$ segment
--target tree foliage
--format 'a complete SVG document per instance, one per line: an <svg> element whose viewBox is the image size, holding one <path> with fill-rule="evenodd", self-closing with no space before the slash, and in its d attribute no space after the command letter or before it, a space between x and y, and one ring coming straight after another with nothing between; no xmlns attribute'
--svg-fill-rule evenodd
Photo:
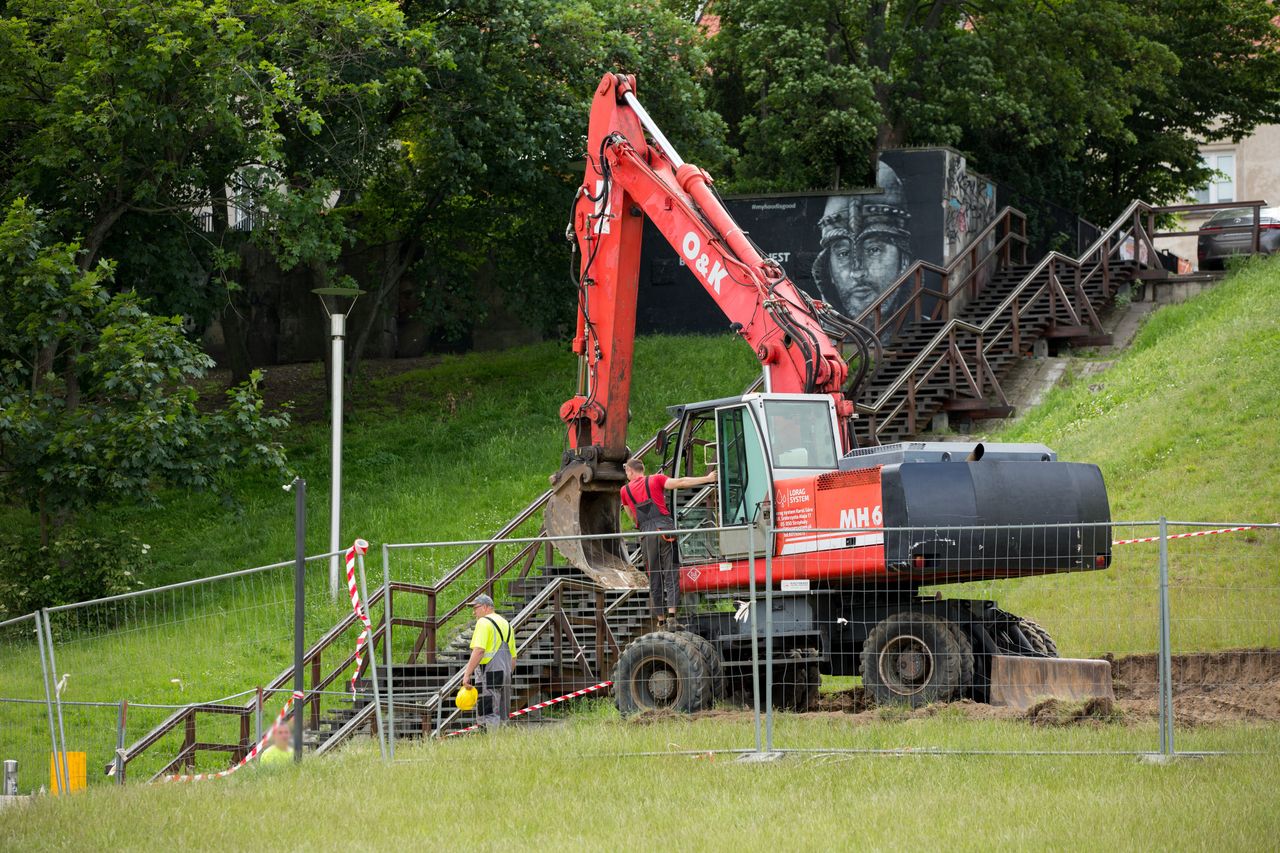
<svg viewBox="0 0 1280 853"><path fill-rule="evenodd" d="M163 485L217 490L233 469L256 466L283 472L284 458L276 435L288 422L284 414L265 414L254 383L229 391L227 407L211 413L199 410L194 383L212 363L183 333L180 318L149 315L134 291L112 288L113 265L105 260L83 270L80 245L52 241L38 211L19 200L10 206L0 227L0 488L40 517L42 545L80 510L113 500L147 500Z"/></svg>
<svg viewBox="0 0 1280 853"><path fill-rule="evenodd" d="M713 10L721 16L721 35L714 40L715 103L732 127L731 141L744 152L734 171L736 186L757 190L865 184L875 148L907 144L951 144L975 156L978 167L1029 195L1049 198L1093 216L1108 217L1136 196L1155 202L1175 200L1210 177L1197 155L1201 142L1242 136L1260 123L1280 119L1280 46L1272 5L1265 0L926 0L898 3L870 0L803 0L785 5L762 0L718 0Z"/></svg>
<svg viewBox="0 0 1280 853"><path fill-rule="evenodd" d="M415 94L433 60L429 26L409 28L396 3L358 0L8 0L0 17L0 122L7 142L0 154L0 185L7 200L23 195L48 212L50 225L62 240L80 239L80 266L87 271L101 256L120 259L120 270L163 311L180 311L202 325L235 298L237 245L243 239L227 209L255 218L251 236L266 246L283 267L314 264L326 275L352 233L341 211L385 160L392 110Z"/></svg>
<svg viewBox="0 0 1280 853"><path fill-rule="evenodd" d="M462 335L484 310L473 294L473 278L486 269L513 312L549 328L572 316L573 290L565 274L568 255L563 236L576 183L580 182L590 100L604 72L636 73L640 96L689 156L717 166L727 158L723 124L706 103L702 84L707 75L703 37L691 21L657 4L612 0L418 0L404 4L407 17L416 27L431 23L436 40L451 61L429 75L429 86L415 102L406 104L397 126L402 157L374 180L362 206L364 232L370 242L397 241L396 261L411 269L420 286L421 311L435 324L450 323Z"/></svg>

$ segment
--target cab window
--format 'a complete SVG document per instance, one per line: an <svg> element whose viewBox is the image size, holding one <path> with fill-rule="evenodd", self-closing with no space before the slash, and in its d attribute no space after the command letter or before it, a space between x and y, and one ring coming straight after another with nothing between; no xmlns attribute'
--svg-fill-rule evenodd
<svg viewBox="0 0 1280 853"><path fill-rule="evenodd" d="M822 401L796 401L774 400L764 404L772 461L775 468L795 469L814 468L831 470L837 467L837 453L828 404Z"/></svg>
<svg viewBox="0 0 1280 853"><path fill-rule="evenodd" d="M739 406L717 411L720 454L720 483L722 499L722 525L729 526L748 524L754 519L757 506L768 497L769 477L766 460L757 427L746 407Z"/></svg>

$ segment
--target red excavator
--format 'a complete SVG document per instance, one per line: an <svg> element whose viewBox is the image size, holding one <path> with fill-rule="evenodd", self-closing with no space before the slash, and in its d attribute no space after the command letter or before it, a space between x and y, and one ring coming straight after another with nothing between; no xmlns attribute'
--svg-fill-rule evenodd
<svg viewBox="0 0 1280 853"><path fill-rule="evenodd" d="M877 342L867 331L798 288L731 218L706 171L683 161L637 99L632 76L608 74L594 93L585 170L568 235L580 252L577 327L572 349L580 358L578 392L560 408L570 439L544 521L554 537L617 533L625 462L643 217L648 217L724 313L730 330L751 346L763 368L762 391L672 407L679 430L658 436L664 471L682 477L715 464L718 482L670 499L677 526L682 593L701 600L682 621L686 630L646 634L622 652L613 673L615 701L624 712L661 708L695 711L732 689L746 690L758 661L773 660L776 704L802 710L814 706L821 674L858 675L877 702L915 704L964 697L1017 704L1034 695L1110 695L1105 661L1062 661L1045 629L986 600L922 595L922 586L1107 568L1110 561L1109 504L1100 471L1095 465L1062 462L1044 445L916 442L858 448L853 427L855 394ZM617 538L560 540L556 546L571 563L608 588L647 586ZM771 583L773 648L763 648L755 610L731 602L753 584Z"/></svg>

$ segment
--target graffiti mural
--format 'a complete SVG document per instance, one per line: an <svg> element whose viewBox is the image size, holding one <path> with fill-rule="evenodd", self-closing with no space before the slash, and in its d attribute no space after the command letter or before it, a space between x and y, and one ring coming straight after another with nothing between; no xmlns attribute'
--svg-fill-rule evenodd
<svg viewBox="0 0 1280 853"><path fill-rule="evenodd" d="M866 190L726 198L727 210L768 256L779 262L797 287L854 318L877 300L917 259L942 266L996 217L996 184L968 170L963 157L947 148L894 150L882 152L877 165L877 186ZM728 322L657 229L646 221L643 239L637 329L642 333L671 332L721 332ZM879 304L881 316L887 318L910 297L913 283L908 282ZM937 287L936 275L928 272L922 282L925 287ZM923 316L934 310L926 303Z"/></svg>
<svg viewBox="0 0 1280 853"><path fill-rule="evenodd" d="M910 215L902 182L890 166L882 161L878 165L878 186L882 192L874 194L829 197L817 225L821 250L813 264L811 273L822 298L846 316L857 317L909 267L912 260ZM897 306L885 304L886 313Z"/></svg>

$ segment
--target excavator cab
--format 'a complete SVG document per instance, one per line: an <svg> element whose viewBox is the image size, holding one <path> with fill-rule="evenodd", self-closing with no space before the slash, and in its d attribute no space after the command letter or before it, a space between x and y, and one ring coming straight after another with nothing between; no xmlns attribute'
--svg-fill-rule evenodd
<svg viewBox="0 0 1280 853"><path fill-rule="evenodd" d="M762 504L772 499L775 481L837 469L839 457L839 435L835 407L829 395L757 393L676 407L669 410L681 423L670 470L674 476L697 476L715 464L719 475L717 482L694 492L675 491L673 510L679 530L690 532L680 535L682 560L744 557L749 554L750 534L746 529L698 533L699 528L744 528L758 519Z"/></svg>

